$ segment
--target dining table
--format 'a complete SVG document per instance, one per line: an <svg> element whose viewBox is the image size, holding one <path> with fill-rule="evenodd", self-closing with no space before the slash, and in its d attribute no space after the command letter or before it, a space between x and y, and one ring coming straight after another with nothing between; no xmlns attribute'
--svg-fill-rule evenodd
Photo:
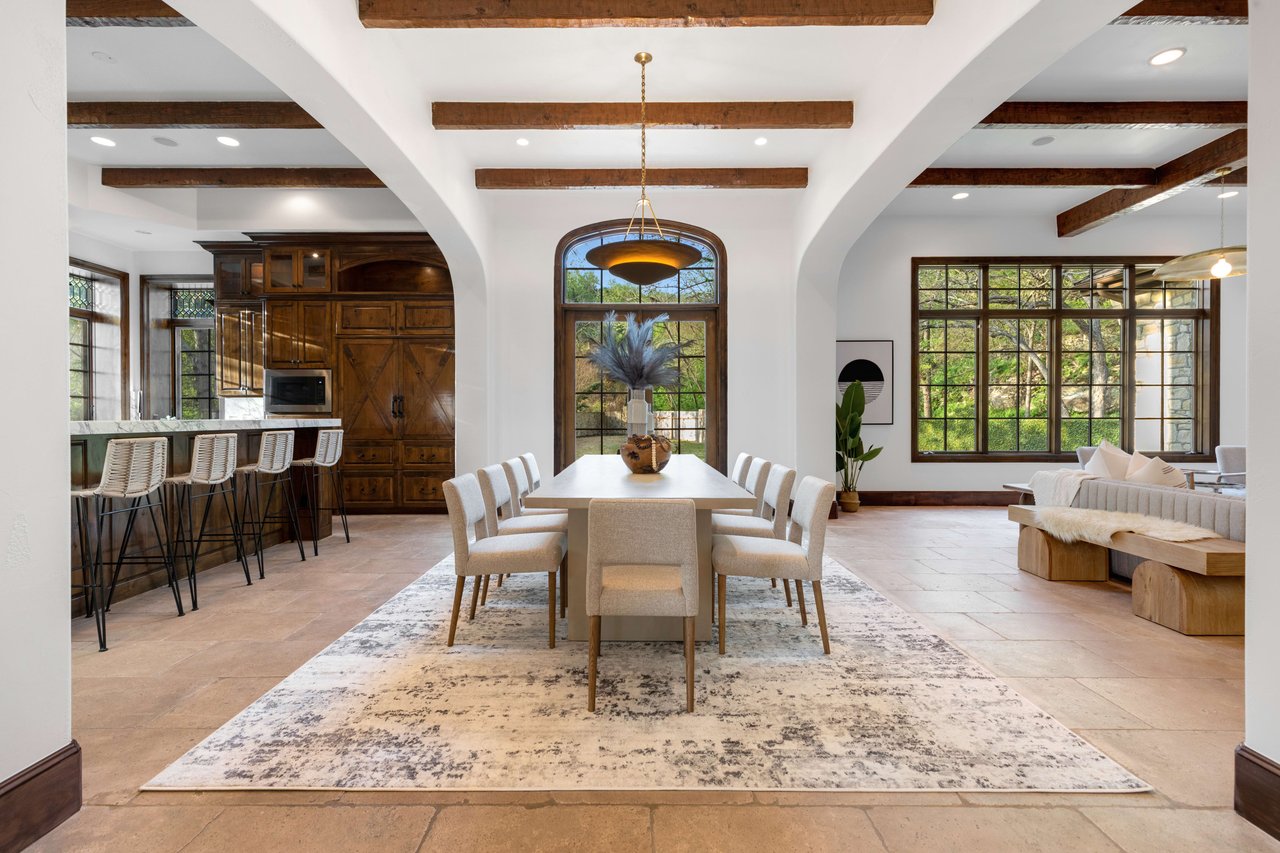
<svg viewBox="0 0 1280 853"><path fill-rule="evenodd" d="M659 473L633 474L619 455L584 455L530 493L524 501L526 507L563 509L568 512L568 640L584 641L588 638L589 624L585 608L586 571L588 547L588 513L591 500L598 498L623 499L693 500L695 506L697 548L699 564L698 613L694 623L696 640L712 640L712 511L732 509L755 509L757 498L697 456L690 454L674 454ZM683 640L683 620L678 617L618 616L603 620L602 639L640 641ZM654 530L653 536L662 537L662 530Z"/></svg>

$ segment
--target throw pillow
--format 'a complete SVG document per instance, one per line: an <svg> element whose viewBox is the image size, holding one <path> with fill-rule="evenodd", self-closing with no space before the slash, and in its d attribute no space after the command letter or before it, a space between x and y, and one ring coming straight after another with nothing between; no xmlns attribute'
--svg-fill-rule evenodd
<svg viewBox="0 0 1280 853"><path fill-rule="evenodd" d="M1188 488L1185 473L1154 456L1140 469L1128 478L1129 482L1179 488Z"/></svg>
<svg viewBox="0 0 1280 853"><path fill-rule="evenodd" d="M1139 452L1136 451L1131 454L1128 466L1126 472L1125 479L1131 478L1146 465L1150 462L1150 458L1145 456Z"/></svg>
<svg viewBox="0 0 1280 853"><path fill-rule="evenodd" d="M1105 479L1124 480L1128 471L1129 463L1129 455L1122 450L1104 440L1084 468L1086 472Z"/></svg>

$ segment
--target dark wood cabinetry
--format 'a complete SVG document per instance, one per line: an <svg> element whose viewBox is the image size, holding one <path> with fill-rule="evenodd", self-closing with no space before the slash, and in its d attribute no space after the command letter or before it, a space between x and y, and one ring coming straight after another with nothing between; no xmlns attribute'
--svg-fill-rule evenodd
<svg viewBox="0 0 1280 853"><path fill-rule="evenodd" d="M432 240L424 234L280 234L248 234L249 242L200 244L213 253L218 303L218 387L222 396L261 396L263 369L328 368L333 370L333 415L342 419L346 431L343 460L348 508L354 511L379 512L443 511L442 483L454 474L454 305L448 266Z"/></svg>

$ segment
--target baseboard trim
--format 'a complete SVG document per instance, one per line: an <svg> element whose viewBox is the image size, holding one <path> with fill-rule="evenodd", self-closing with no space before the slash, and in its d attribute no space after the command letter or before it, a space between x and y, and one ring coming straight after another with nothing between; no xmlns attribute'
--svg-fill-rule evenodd
<svg viewBox="0 0 1280 853"><path fill-rule="evenodd" d="M996 491L859 491L862 506L980 506L1001 507L1017 503L1019 494L1006 490Z"/></svg>
<svg viewBox="0 0 1280 853"><path fill-rule="evenodd" d="M1242 744L1235 750L1235 773L1234 806L1236 812L1274 837L1280 838L1280 764Z"/></svg>
<svg viewBox="0 0 1280 853"><path fill-rule="evenodd" d="M82 758L80 745L73 739L69 744L0 783L0 850L21 850L53 829L80 810L82 803Z"/></svg>

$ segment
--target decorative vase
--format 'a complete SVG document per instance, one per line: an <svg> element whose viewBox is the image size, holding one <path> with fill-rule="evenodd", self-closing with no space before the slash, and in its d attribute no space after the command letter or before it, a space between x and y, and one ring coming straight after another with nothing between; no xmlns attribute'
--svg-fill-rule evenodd
<svg viewBox="0 0 1280 853"><path fill-rule="evenodd" d="M670 440L663 436L643 435L632 434L618 452L627 466L633 474L651 474L660 472L668 463L672 454L672 446Z"/></svg>
<svg viewBox="0 0 1280 853"><path fill-rule="evenodd" d="M860 506L860 501L858 493L855 489L848 491L840 491L838 494L838 502L841 510L850 513L857 512Z"/></svg>
<svg viewBox="0 0 1280 853"><path fill-rule="evenodd" d="M653 421L651 408L648 402L645 388L630 388L631 395L627 407L628 433L633 436L650 434L653 430Z"/></svg>

